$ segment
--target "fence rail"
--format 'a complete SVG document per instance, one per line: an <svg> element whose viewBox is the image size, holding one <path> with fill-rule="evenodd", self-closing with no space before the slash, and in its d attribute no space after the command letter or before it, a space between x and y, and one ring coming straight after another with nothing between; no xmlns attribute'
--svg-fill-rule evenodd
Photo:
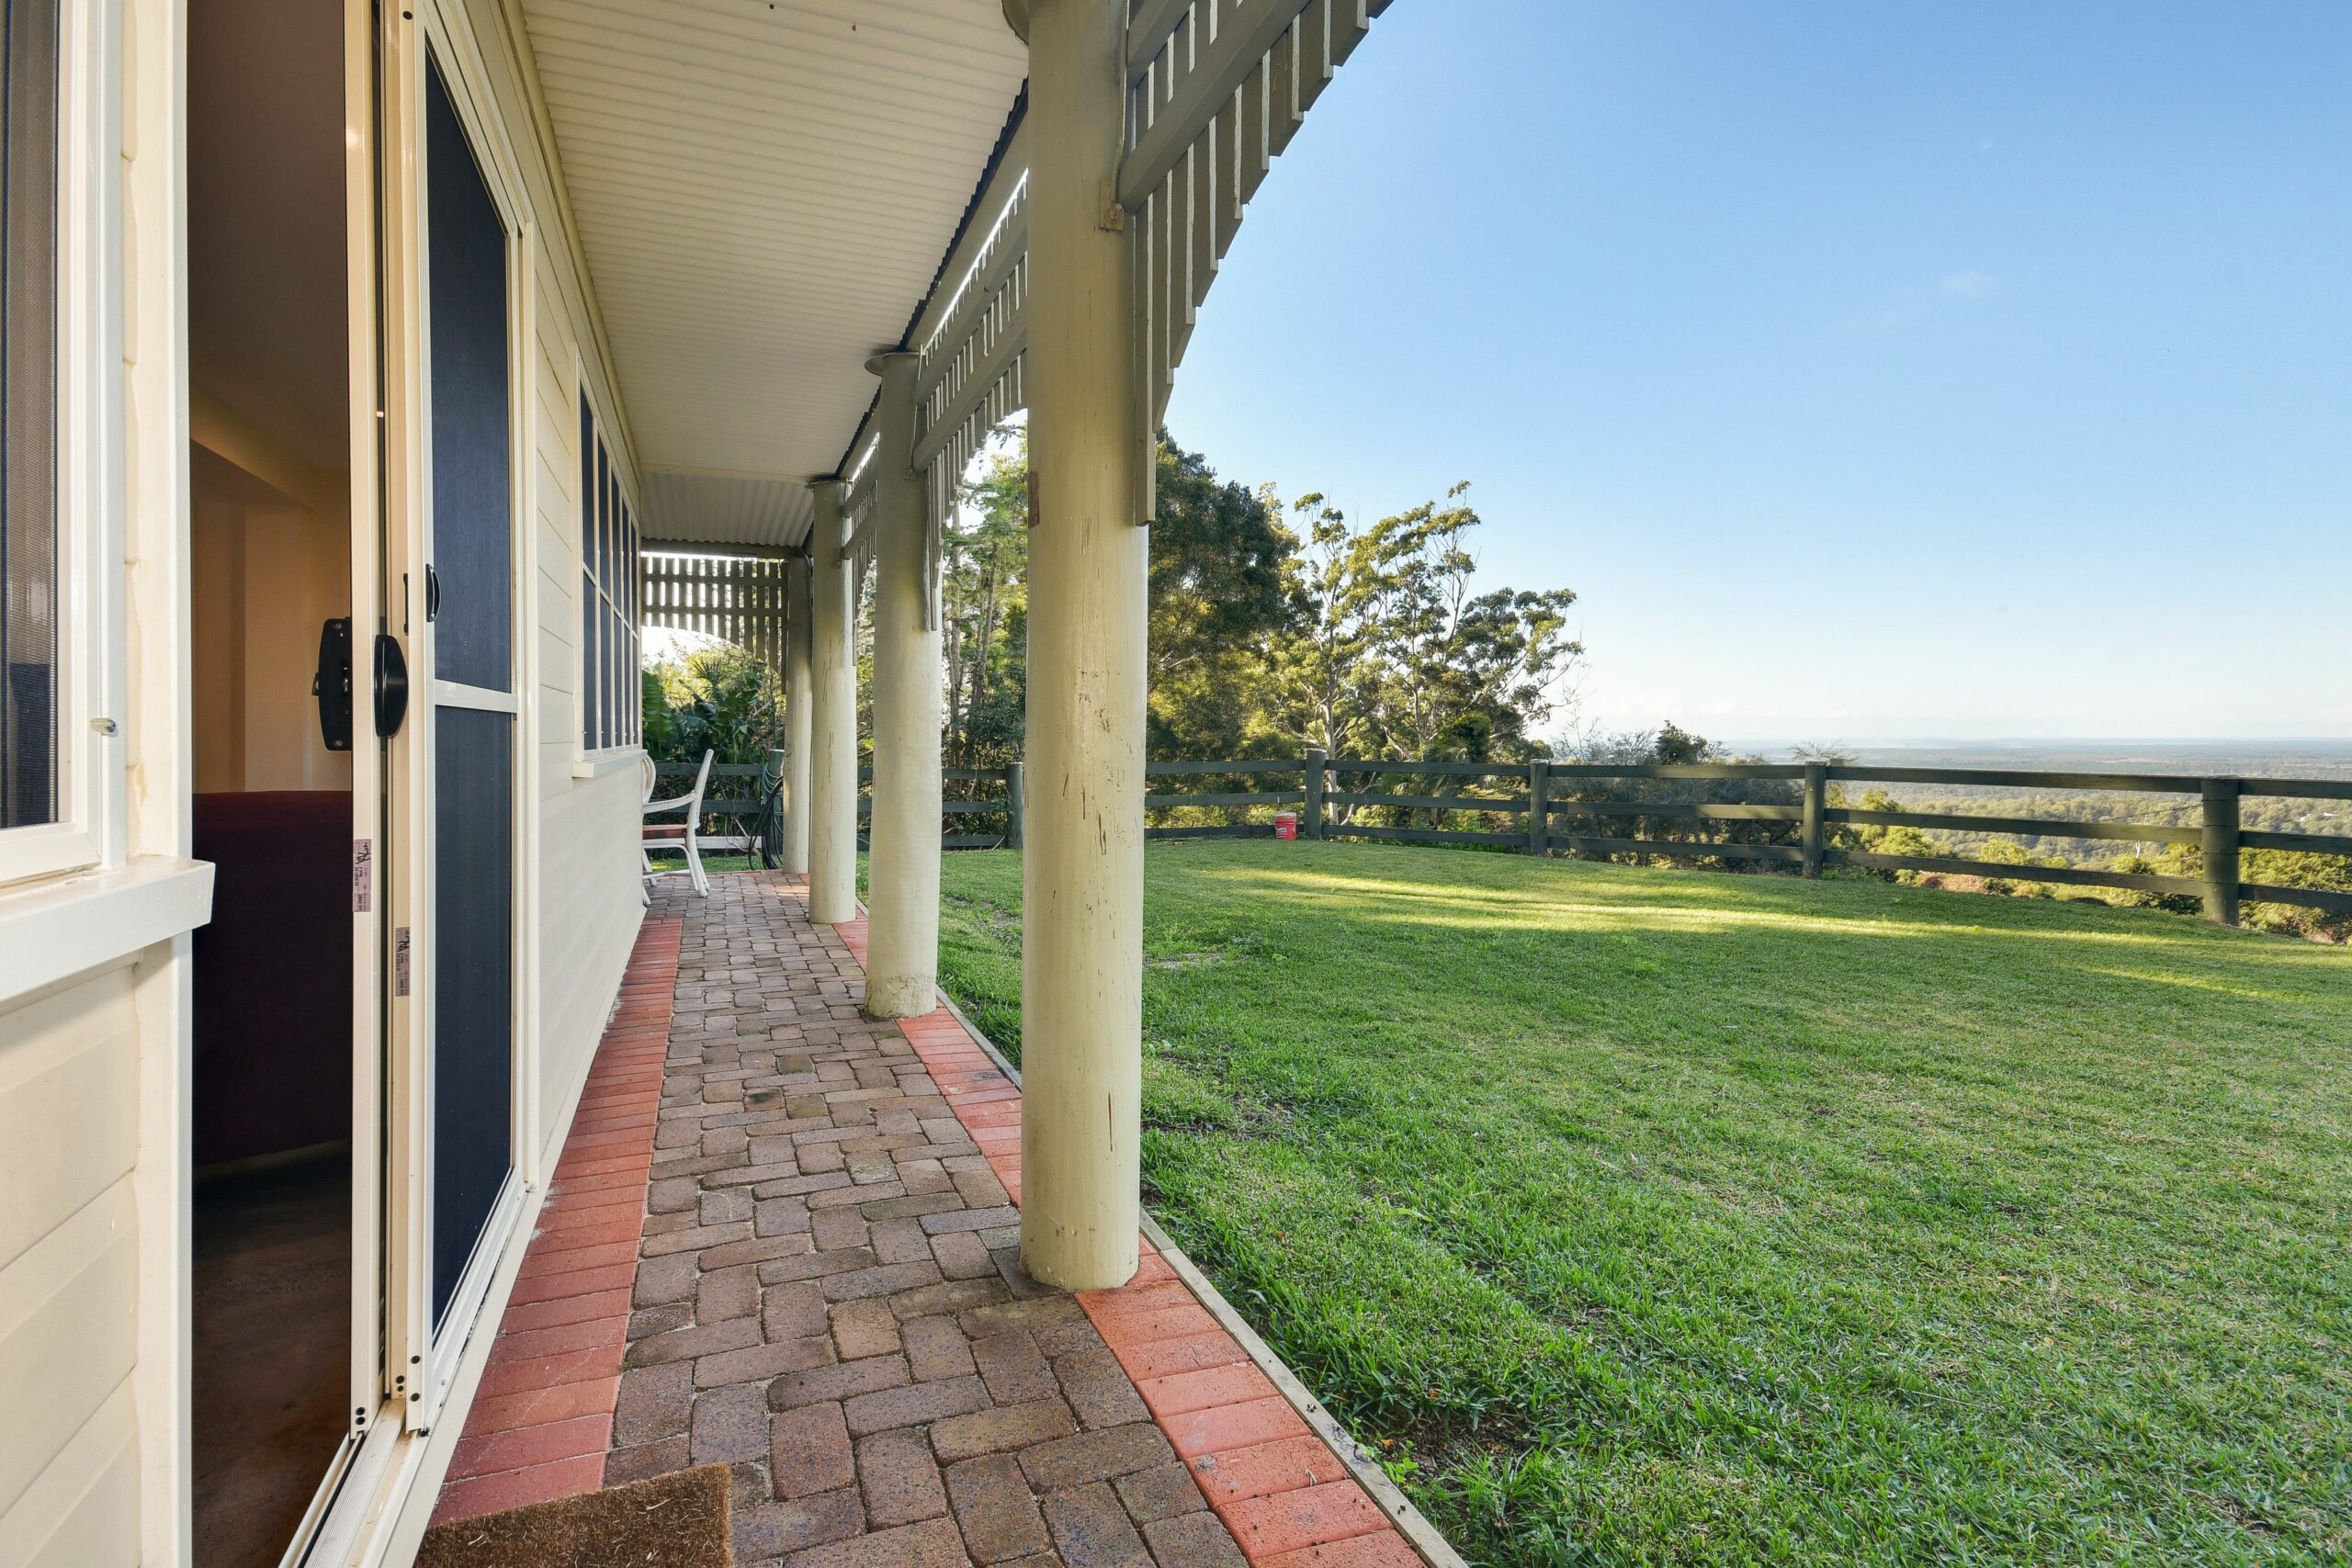
<svg viewBox="0 0 2352 1568"><path fill-rule="evenodd" d="M1296 811L1298 837L1468 845L1536 854L1638 854L1792 865L1808 877L1835 865L2120 889L2199 898L2208 918L2234 926L2243 902L2276 903L2352 914L2352 894L2241 880L2242 851L2277 851L2352 859L2352 836L2242 829L2239 802L2249 796L2352 801L2352 781L1932 768L1817 763L1641 764L1547 762L1514 764L1333 758L1313 749L1299 757L1150 762L1148 778L1204 780L1207 788L1150 790L1143 804L1155 816L1183 809L1222 813L1225 820L1148 823L1148 839L1273 837L1273 820L1235 820L1235 813ZM2197 825L1879 809L1831 804L1830 784L1914 784L2186 795L2199 802ZM1836 829L1878 828L2199 847L2204 852L2201 875L2187 876L2079 866L2020 864L1955 854L1905 855L1830 843ZM1001 817L1003 832L944 834L944 848L1021 846L1022 764L1006 769L948 769L948 779L974 786L1003 783L1001 797L949 801L947 818ZM1795 802L1763 803L1594 797L1594 786L1608 784L1779 782L1799 785ZM1794 831L1794 841L1666 837L1656 829L1668 824ZM1479 816L1521 819L1516 830L1442 823ZM1430 813L1429 824L1368 820L1366 812ZM1274 774L1263 788L1218 787ZM1466 793L1476 787L1513 789L1508 795Z"/></svg>
<svg viewBox="0 0 2352 1568"><path fill-rule="evenodd" d="M701 835L703 847L716 851L736 850L759 856L763 866L774 869L781 840L783 814L781 753L775 753L769 763L713 763L702 807L701 817L731 825L732 830ZM661 763L656 766L656 795L667 797L691 786L699 764Z"/></svg>

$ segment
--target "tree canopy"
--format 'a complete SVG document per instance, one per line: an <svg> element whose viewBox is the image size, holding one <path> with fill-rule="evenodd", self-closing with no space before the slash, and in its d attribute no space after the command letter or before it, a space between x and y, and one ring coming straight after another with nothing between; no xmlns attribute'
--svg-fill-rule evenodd
<svg viewBox="0 0 2352 1568"><path fill-rule="evenodd" d="M1538 730L1560 710L1565 678L1582 649L1566 632L1570 591L1473 590L1476 562L1468 543L1480 520L1458 484L1443 497L1357 528L1319 492L1284 507L1269 486L1254 490L1219 477L1204 457L1162 436L1158 448L1158 512L1150 545L1148 752L1156 760L1294 754L1306 744L1363 757L1520 761L1544 754ZM1026 448L1016 441L964 487L962 520L944 544L948 753L958 766L998 763L1018 753L1025 676Z"/></svg>

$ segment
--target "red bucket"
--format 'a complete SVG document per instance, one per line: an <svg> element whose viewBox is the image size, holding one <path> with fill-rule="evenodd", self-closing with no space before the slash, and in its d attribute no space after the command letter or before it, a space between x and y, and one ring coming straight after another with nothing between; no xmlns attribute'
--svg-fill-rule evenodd
<svg viewBox="0 0 2352 1568"><path fill-rule="evenodd" d="M1274 818L1275 837L1279 840L1289 840L1297 839L1298 817L1295 812L1277 812Z"/></svg>

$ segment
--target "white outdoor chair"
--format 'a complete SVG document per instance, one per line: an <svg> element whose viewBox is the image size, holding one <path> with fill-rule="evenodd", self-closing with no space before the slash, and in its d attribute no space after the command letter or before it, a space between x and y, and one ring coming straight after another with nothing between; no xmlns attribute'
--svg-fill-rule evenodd
<svg viewBox="0 0 2352 1568"><path fill-rule="evenodd" d="M649 902L650 882L660 876L687 874L698 897L708 895L707 879L699 856L699 829L702 805L715 754L707 749L690 794L658 801L650 798L658 778L657 767L649 756L643 763L646 798L641 810L645 818L684 809L684 824L646 824L641 840L641 858ZM654 849L683 850L685 864L683 872L655 869L650 852Z"/></svg>

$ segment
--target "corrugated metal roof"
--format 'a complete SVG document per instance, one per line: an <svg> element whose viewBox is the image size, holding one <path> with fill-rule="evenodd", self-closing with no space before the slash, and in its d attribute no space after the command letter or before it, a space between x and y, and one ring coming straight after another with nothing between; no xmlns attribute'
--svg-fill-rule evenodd
<svg viewBox="0 0 2352 1568"><path fill-rule="evenodd" d="M784 546L798 543L811 511L803 480L835 465L874 394L866 356L896 343L941 261L1022 85L1027 59L995 0L522 0L566 184L616 363L615 369L643 470L650 536Z"/></svg>

